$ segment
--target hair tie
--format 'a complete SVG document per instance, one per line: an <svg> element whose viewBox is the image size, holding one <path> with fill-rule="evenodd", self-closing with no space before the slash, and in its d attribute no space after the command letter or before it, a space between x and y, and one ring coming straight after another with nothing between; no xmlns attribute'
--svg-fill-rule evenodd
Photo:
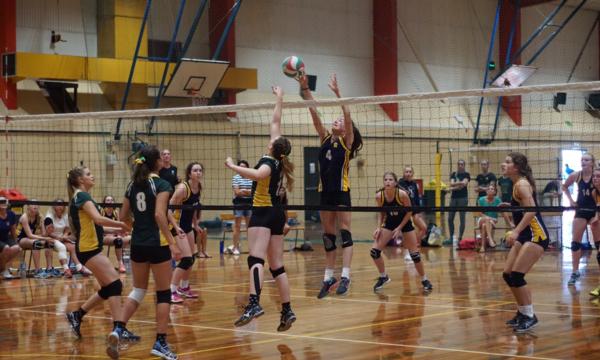
<svg viewBox="0 0 600 360"><path fill-rule="evenodd" d="M134 160L135 164L140 165L144 163L145 163L146 160L144 156L142 156Z"/></svg>

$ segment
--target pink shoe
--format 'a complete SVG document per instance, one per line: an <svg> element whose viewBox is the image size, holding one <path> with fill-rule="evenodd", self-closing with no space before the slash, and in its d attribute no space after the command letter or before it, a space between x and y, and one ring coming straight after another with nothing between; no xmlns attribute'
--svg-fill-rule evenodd
<svg viewBox="0 0 600 360"><path fill-rule="evenodd" d="M171 297L171 303L174 304L179 304L184 302L183 296L182 298L178 293L179 292L172 292Z"/></svg>
<svg viewBox="0 0 600 360"><path fill-rule="evenodd" d="M188 286L187 288L182 288L178 287L177 289L177 293L182 296L188 298L198 298L199 296L197 292L191 290L191 287Z"/></svg>

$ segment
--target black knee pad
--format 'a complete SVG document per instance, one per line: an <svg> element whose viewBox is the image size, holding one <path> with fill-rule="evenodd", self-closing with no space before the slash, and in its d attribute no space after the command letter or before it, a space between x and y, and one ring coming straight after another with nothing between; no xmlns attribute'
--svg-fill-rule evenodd
<svg viewBox="0 0 600 360"><path fill-rule="evenodd" d="M118 237L114 239L113 244L115 248L115 249L119 249L123 248L123 239L119 237Z"/></svg>
<svg viewBox="0 0 600 360"><path fill-rule="evenodd" d="M46 241L44 245L45 248L52 249L54 248L54 244L52 241L52 243L48 241ZM56 241L58 241L57 239Z"/></svg>
<svg viewBox="0 0 600 360"><path fill-rule="evenodd" d="M343 229L339 231L340 232L342 240L342 248L353 246L353 244L352 235L350 231Z"/></svg>
<svg viewBox="0 0 600 360"><path fill-rule="evenodd" d="M171 301L171 292L168 288L167 290L164 290L156 291L156 302L157 304L166 303L170 303Z"/></svg>
<svg viewBox="0 0 600 360"><path fill-rule="evenodd" d="M594 244L596 249L599 250L600 250L600 241L596 241Z"/></svg>
<svg viewBox="0 0 600 360"><path fill-rule="evenodd" d="M515 288L521 287L526 285L527 283L524 278L525 274L520 272L518 272L512 271L510 277L511 275L513 287L517 287Z"/></svg>
<svg viewBox="0 0 600 360"><path fill-rule="evenodd" d="M254 265L259 264L264 266L265 260L251 255L247 257L248 267L250 270Z"/></svg>
<svg viewBox="0 0 600 360"><path fill-rule="evenodd" d="M502 276L503 278L506 283L509 287L513 287L512 283L512 279L511 274L502 272Z"/></svg>
<svg viewBox="0 0 600 360"><path fill-rule="evenodd" d="M581 243L579 242L572 241L571 244L571 250L573 251L577 251L581 249Z"/></svg>
<svg viewBox="0 0 600 360"><path fill-rule="evenodd" d="M184 270L188 270L191 266L192 268L193 262L194 262L192 257L182 257L180 261L177 266L177 267L182 269Z"/></svg>
<svg viewBox="0 0 600 360"><path fill-rule="evenodd" d="M35 240L34 242L33 240L32 249L35 250L39 250L43 248L44 248L45 245L43 241L39 240Z"/></svg>
<svg viewBox="0 0 600 360"><path fill-rule="evenodd" d="M409 252L411 258L415 264L419 263L421 260L420 254L417 250L416 252Z"/></svg>
<svg viewBox="0 0 600 360"><path fill-rule="evenodd" d="M98 295L103 299L105 300L113 296L120 296L122 292L122 287L123 287L122 283L120 279L118 279L107 285L103 287L98 291Z"/></svg>
<svg viewBox="0 0 600 360"><path fill-rule="evenodd" d="M336 248L336 236L332 234L323 233L323 237L324 247L326 252L334 251Z"/></svg>
<svg viewBox="0 0 600 360"><path fill-rule="evenodd" d="M271 273L273 278L275 279L276 278L280 275L285 273L285 270L283 266L279 268L274 270L273 269L269 269Z"/></svg>
<svg viewBox="0 0 600 360"><path fill-rule="evenodd" d="M378 249L374 248L371 248L370 252L370 256L375 260L380 258L381 256L382 251Z"/></svg>

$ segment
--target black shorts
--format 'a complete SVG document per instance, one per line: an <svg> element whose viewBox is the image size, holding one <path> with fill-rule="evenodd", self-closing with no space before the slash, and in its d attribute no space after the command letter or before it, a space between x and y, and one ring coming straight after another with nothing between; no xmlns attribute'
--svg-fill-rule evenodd
<svg viewBox="0 0 600 360"><path fill-rule="evenodd" d="M575 217L576 218L580 218L584 219L588 222L594 217L596 213L595 211L585 210L576 210Z"/></svg>
<svg viewBox="0 0 600 360"><path fill-rule="evenodd" d="M286 219L285 213L282 207L253 207L252 212L248 226L248 228L255 227L262 227L267 228L271 230L271 235L282 235Z"/></svg>
<svg viewBox="0 0 600 360"><path fill-rule="evenodd" d="M97 255L101 253L103 249L101 247L99 248L94 250L83 252L76 251L76 253L78 260L82 263L80 264L84 265L92 258Z"/></svg>
<svg viewBox="0 0 600 360"><path fill-rule="evenodd" d="M537 239L535 241L530 238L521 237L521 236L516 240L519 242L523 245L528 242L532 242L540 246L545 250L548 248L550 240L548 238L544 240Z"/></svg>
<svg viewBox="0 0 600 360"><path fill-rule="evenodd" d="M384 223L384 228L388 230L393 231L400 225L400 222L391 220L392 221L386 220L385 225ZM413 225L412 220L409 220L403 227L401 230L402 233L406 233L415 230L415 229Z"/></svg>
<svg viewBox="0 0 600 360"><path fill-rule="evenodd" d="M187 234L192 231L193 231L192 223L188 223L190 224L180 224L181 229Z"/></svg>
<svg viewBox="0 0 600 360"><path fill-rule="evenodd" d="M341 206L346 206L351 207L351 199L349 191L338 191L336 192L321 192L320 205Z"/></svg>
<svg viewBox="0 0 600 360"><path fill-rule="evenodd" d="M6 247L11 247L18 244L17 243L14 239L10 239L9 237L6 242L2 241L0 241L0 253Z"/></svg>
<svg viewBox="0 0 600 360"><path fill-rule="evenodd" d="M137 246L131 245L130 256L131 261L138 263L142 263L159 264L171 260L171 254L169 246Z"/></svg>

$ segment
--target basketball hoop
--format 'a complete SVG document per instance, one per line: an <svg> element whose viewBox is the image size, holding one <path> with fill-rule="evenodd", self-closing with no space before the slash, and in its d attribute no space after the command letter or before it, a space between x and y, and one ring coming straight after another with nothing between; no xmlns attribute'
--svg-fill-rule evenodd
<svg viewBox="0 0 600 360"><path fill-rule="evenodd" d="M188 96L190 96L192 100L192 106L204 106L208 105L208 103L209 99L201 96L200 91L200 89L188 89L187 92Z"/></svg>

